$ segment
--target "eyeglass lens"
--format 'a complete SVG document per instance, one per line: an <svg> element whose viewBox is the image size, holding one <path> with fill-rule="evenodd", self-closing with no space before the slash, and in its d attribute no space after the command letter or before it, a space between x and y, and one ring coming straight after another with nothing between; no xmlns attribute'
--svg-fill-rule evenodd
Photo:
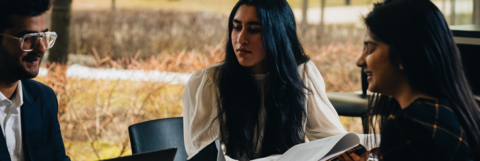
<svg viewBox="0 0 480 161"><path fill-rule="evenodd" d="M42 46L46 49L49 49L54 46L53 45L55 41L55 37L51 35L46 34L42 36L36 35L28 35L24 37L23 48L23 50L32 50L39 45L44 45Z"/></svg>

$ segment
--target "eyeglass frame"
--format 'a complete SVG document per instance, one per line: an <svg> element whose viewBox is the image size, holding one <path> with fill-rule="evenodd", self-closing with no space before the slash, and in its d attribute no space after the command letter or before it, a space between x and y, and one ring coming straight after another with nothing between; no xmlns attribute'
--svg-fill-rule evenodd
<svg viewBox="0 0 480 161"><path fill-rule="evenodd" d="M39 38L40 39L41 39L47 34L52 34L51 36L55 37L54 38L52 45L45 48L47 50L53 47L58 36L56 33L57 32L49 31L47 32L33 33L25 34L24 36L20 37L13 36L5 34L0 33L1 36L4 36L12 38L21 42L20 47L23 51L28 52L33 51L33 49L28 50L24 49L23 48L23 44L26 37L26 36L35 35L40 35Z"/></svg>

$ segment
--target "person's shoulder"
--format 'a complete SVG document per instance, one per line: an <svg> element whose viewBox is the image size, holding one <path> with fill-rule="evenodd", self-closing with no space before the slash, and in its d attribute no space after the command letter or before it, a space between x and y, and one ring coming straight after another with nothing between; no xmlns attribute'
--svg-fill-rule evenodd
<svg viewBox="0 0 480 161"><path fill-rule="evenodd" d="M224 63L219 63L217 64L216 64L200 70L192 74L187 83L187 86L191 86L196 84L200 84L202 82L207 82L212 81L218 76L219 72L220 69L223 64Z"/></svg>
<svg viewBox="0 0 480 161"><path fill-rule="evenodd" d="M320 72L314 62L310 60L305 61L307 62L302 63L297 66L298 68L298 73L300 74L304 73L302 74L311 75L316 75L321 76Z"/></svg>
<svg viewBox="0 0 480 161"><path fill-rule="evenodd" d="M397 117L402 116L408 119L419 123L429 128L438 128L440 127L446 129L455 131L460 133L460 124L453 110L451 105L448 100L444 99L430 99L420 98L411 103L412 104L403 110L396 114Z"/></svg>
<svg viewBox="0 0 480 161"><path fill-rule="evenodd" d="M24 79L26 80L21 80L22 88L23 90L24 100L27 99L28 100L30 98L37 99L37 98L41 100L42 104L47 105L46 108L42 108L45 109L49 109L56 110L57 108L57 100L56 95L52 88L40 82L30 79Z"/></svg>
<svg viewBox="0 0 480 161"><path fill-rule="evenodd" d="M305 80L309 80L313 82L319 82L323 83L323 77L322 75L315 64L315 63L310 60L307 61L298 65L298 72L302 80L307 81Z"/></svg>
<svg viewBox="0 0 480 161"><path fill-rule="evenodd" d="M21 80L22 85L22 89L23 88L29 92L30 94L34 95L38 95L48 93L53 93L53 90L48 86L42 83L35 80L29 79L24 79L26 80Z"/></svg>
<svg viewBox="0 0 480 161"><path fill-rule="evenodd" d="M468 144L466 140L466 135L454 113L448 100L444 99L425 99L421 98L414 101L411 105L392 116L382 130L382 135L398 135L398 137L406 138L410 141L422 139L431 141L427 142L423 142L422 144L430 144L430 148L434 148L436 152L440 156L439 158L445 157L450 158L454 157L459 160L468 159L460 156L469 156L469 151ZM429 146L416 144L418 146L422 146L429 147Z"/></svg>
<svg viewBox="0 0 480 161"><path fill-rule="evenodd" d="M298 70L300 71L307 70L311 68L315 68L316 70L316 66L311 60L307 60L307 61L298 65Z"/></svg>
<svg viewBox="0 0 480 161"><path fill-rule="evenodd" d="M205 74L211 79L212 79L218 75L220 70L224 63L222 62L223 63L218 63L208 67L202 70L204 74Z"/></svg>
<svg viewBox="0 0 480 161"><path fill-rule="evenodd" d="M26 80L21 80L22 84L25 88L43 89L51 89L50 87L46 85L35 80L29 79L24 79Z"/></svg>
<svg viewBox="0 0 480 161"><path fill-rule="evenodd" d="M381 129L380 156L381 160L389 161L398 160L416 160L414 159L423 160L437 160L437 151L435 143L431 138L431 136L426 128L419 123L412 120L404 116L398 115L392 115L389 119Z"/></svg>

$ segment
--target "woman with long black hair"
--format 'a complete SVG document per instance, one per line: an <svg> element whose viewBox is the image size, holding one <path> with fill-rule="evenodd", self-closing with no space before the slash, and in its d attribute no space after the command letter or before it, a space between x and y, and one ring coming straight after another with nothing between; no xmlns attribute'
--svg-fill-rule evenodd
<svg viewBox="0 0 480 161"><path fill-rule="evenodd" d="M365 50L357 62L358 66L364 68L364 72L368 75L369 90L376 93L371 97L369 106L366 133L378 133L377 126L381 130L381 139L379 153L380 159L385 161L398 160L449 160L454 161L479 160L480 122L480 111L464 73L460 55L448 25L439 9L430 0L388 0L383 3L375 4L373 11L366 16L365 20L368 30L365 40ZM355 160L365 160L354 154L344 154L339 158L344 161Z"/></svg>
<svg viewBox="0 0 480 161"><path fill-rule="evenodd" d="M268 157L275 154L281 154L294 145L305 142L305 138L314 140L346 132L340 123L338 115L326 96L323 78L316 67L305 54L297 36L295 20L293 13L288 3L284 0L240 0L233 9L229 18L228 29L229 37L226 46L226 53L224 62L204 69L193 74L187 84L183 98L185 143L187 154L191 156L216 138L220 138L228 159L247 160Z"/></svg>

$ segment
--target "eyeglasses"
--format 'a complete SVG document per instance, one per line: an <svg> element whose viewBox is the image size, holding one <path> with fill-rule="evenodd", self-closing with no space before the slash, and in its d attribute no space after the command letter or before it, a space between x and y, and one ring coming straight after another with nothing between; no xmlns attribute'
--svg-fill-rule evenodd
<svg viewBox="0 0 480 161"><path fill-rule="evenodd" d="M42 44L45 49L49 49L53 47L56 39L58 35L54 32L41 32L39 33L31 33L27 34L22 37L17 37L0 33L0 35L6 36L20 41L21 42L20 46L23 51L28 52L32 51L39 43L40 42L42 42Z"/></svg>

